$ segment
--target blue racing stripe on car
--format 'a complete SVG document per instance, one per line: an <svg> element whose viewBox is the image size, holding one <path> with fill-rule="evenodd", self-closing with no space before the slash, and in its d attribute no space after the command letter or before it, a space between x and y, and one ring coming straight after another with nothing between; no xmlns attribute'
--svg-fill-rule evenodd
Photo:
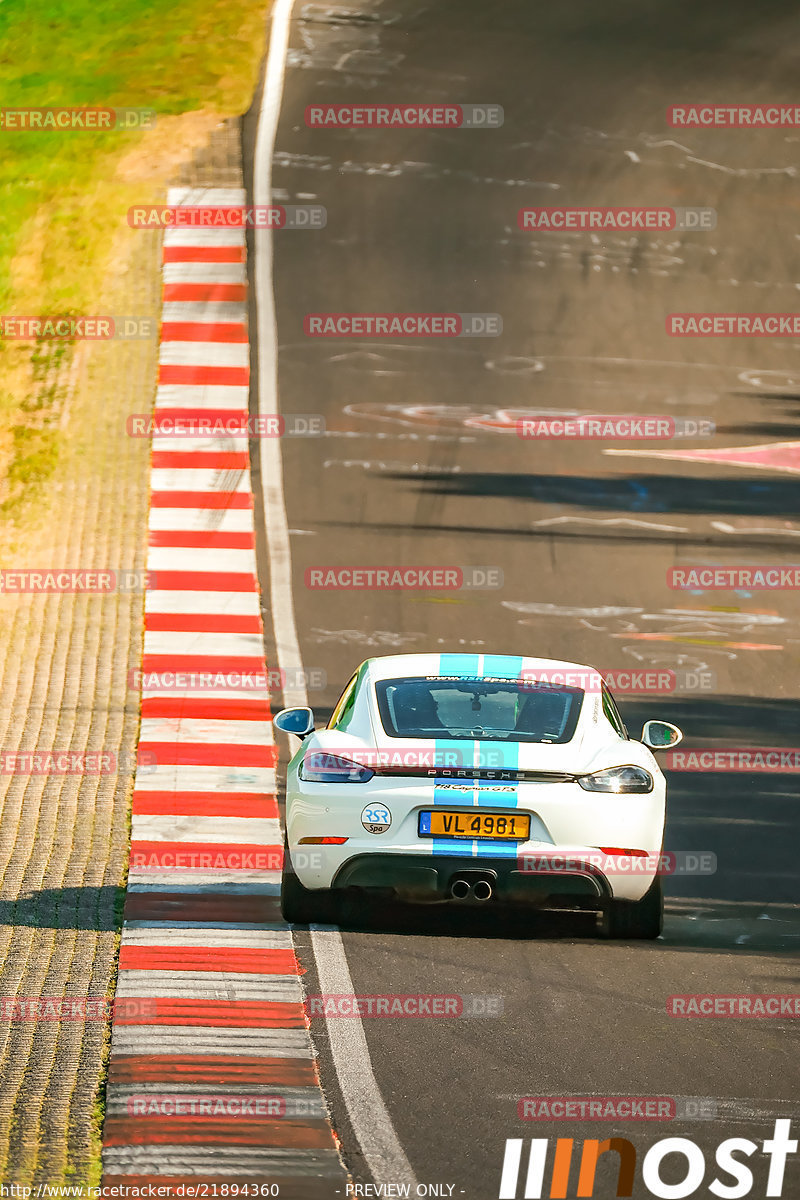
<svg viewBox="0 0 800 1200"><path fill-rule="evenodd" d="M433 786L433 805L444 804L454 806L472 803L472 792L454 793L451 787L443 786L454 783L452 777L444 776L435 776ZM433 855L445 855L471 857L473 842L462 839L434 837L432 848ZM441 764L453 763L453 754L456 750L468 756L472 743L447 739L437 739L435 746L435 763ZM477 656L442 655L441 658L477 658ZM471 781L467 779L462 781L467 788L471 787ZM454 800L454 795L461 797Z"/></svg>
<svg viewBox="0 0 800 1200"><path fill-rule="evenodd" d="M481 765L501 770L516 770L519 763L519 742L504 742L502 743L478 743L481 753ZM477 792L477 803L484 806L516 808L518 804L518 790L519 784L517 780L504 782L501 786L513 788L513 792L492 792L486 785ZM476 856L516 857L517 843L501 839L493 840L481 840L476 843Z"/></svg>
<svg viewBox="0 0 800 1200"><path fill-rule="evenodd" d="M455 807L473 807L516 808L518 803L518 780L501 783L511 791L497 792L488 783L474 776L458 780L464 786L462 791L453 788L453 778L447 776L435 777L433 784L433 803ZM471 755L473 766L504 770L517 769L519 758L519 744L515 742L458 741L439 739L435 745L436 763L451 761L454 748L462 748L468 762ZM437 837L433 839L432 851L434 855L452 855L466 857L494 856L512 857L516 855L516 843L498 839L465 839Z"/></svg>
<svg viewBox="0 0 800 1200"><path fill-rule="evenodd" d="M460 779L463 791L453 787L454 780L447 776L435 776L433 782L433 805L516 808L518 804L518 781L509 781L503 785L513 790L498 792L474 776ZM465 756L458 765L510 770L517 769L519 761L519 744L515 742L489 742L477 739L472 742L437 738L435 750L437 764L453 764L453 751L465 751ZM439 656L439 673L443 676L452 676L470 679L483 678L517 679L522 676L523 656L500 655L454 654L446 653ZM518 843L497 839L487 840L434 837L431 842L433 856L478 857L516 857Z"/></svg>
<svg viewBox="0 0 800 1200"><path fill-rule="evenodd" d="M521 677L523 660L521 656L499 655L484 655L483 676L487 678L515 679Z"/></svg>
<svg viewBox="0 0 800 1200"><path fill-rule="evenodd" d="M477 741L474 743L475 749L474 766L498 770L516 770L519 764L519 743L515 741Z"/></svg>
<svg viewBox="0 0 800 1200"><path fill-rule="evenodd" d="M460 654L446 653L440 655L439 672L441 676L462 676L473 679L480 678L482 673L479 673L479 660L481 656L477 654Z"/></svg>

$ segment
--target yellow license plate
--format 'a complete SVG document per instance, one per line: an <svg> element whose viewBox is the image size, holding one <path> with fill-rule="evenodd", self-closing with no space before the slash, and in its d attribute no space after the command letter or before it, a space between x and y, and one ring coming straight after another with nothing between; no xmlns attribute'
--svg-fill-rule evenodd
<svg viewBox="0 0 800 1200"><path fill-rule="evenodd" d="M442 837L503 840L528 840L530 832L530 816L524 813L512 812L497 813L474 811L454 811L443 809L421 812L419 818L419 835L423 837Z"/></svg>

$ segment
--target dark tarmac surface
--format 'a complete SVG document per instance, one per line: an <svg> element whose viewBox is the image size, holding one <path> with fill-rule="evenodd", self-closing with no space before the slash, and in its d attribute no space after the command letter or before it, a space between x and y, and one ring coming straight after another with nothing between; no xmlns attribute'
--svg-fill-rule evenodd
<svg viewBox="0 0 800 1200"><path fill-rule="evenodd" d="M798 306L798 130L675 130L666 125L666 107L685 102L789 102L796 92L799 19L791 4L588 3L366 3L296 5L273 179L276 201L324 203L329 213L326 231L275 237L281 411L324 414L328 436L284 441L286 501L292 540L297 621L305 667L325 670L329 684L309 699L323 721L355 666L367 656L403 651L512 652L590 662L606 669L657 666L695 685L663 696L617 697L631 731L654 715L676 721L691 747L797 746L800 625L795 591L681 593L666 586L668 568L693 564L797 563L800 484L792 473L661 457L674 450L706 451L796 439L800 380L797 345L786 339L680 339L664 333L669 312L789 312ZM506 1137L628 1137L639 1152L634 1197L652 1196L641 1180L641 1155L660 1137L689 1137L706 1153L707 1172L698 1196L710 1196L715 1146L731 1136L755 1139L753 1198L765 1194L767 1163L759 1148L778 1118L793 1116L792 1021L785 1019L678 1020L665 1013L673 993L791 993L798 990L797 830L798 774L671 773L666 847L715 852L716 875L668 879L665 935L652 944L603 943L589 926L537 919L500 929L492 917L376 914L343 933L356 993L486 993L504 997L501 1017L451 1020L364 1020L372 1064L403 1147L420 1182L452 1184L468 1200L496 1197ZM499 312L502 336L452 340L313 340L302 333L306 312ZM523 205L711 206L718 214L712 233L523 233L516 218ZM661 443L525 441L513 432L516 415L552 411L655 414L716 423L716 436ZM496 130L314 130L303 123L308 103L500 103L506 121ZM338 564L494 566L502 570L502 588L458 593L311 591L303 584L306 567ZM717 1104L717 1119L656 1122L525 1122L516 1117L519 1096L701 1096ZM352 1139L327 1051L324 1021L316 1021L322 1075L348 1163L359 1182L370 1180ZM598 1169L598 1196L614 1195L615 1170ZM783 1196L797 1194L797 1158L788 1165ZM308 934L298 934L301 958L314 979ZM665 1164L664 1182L679 1180L685 1165Z"/></svg>

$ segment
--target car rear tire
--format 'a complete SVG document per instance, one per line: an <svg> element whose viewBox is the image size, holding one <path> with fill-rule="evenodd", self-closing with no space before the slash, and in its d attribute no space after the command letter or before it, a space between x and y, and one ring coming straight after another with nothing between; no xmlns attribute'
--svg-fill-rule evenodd
<svg viewBox="0 0 800 1200"><path fill-rule="evenodd" d="M606 938L632 940L654 940L661 934L663 927L663 889L661 877L657 876L643 898L638 901L612 901L604 914L603 933Z"/></svg>
<svg viewBox="0 0 800 1200"><path fill-rule="evenodd" d="M289 923L298 925L335 923L336 918L334 893L328 889L313 890L305 888L296 875L292 867L288 846L284 839L284 853L280 897L280 905L283 918Z"/></svg>

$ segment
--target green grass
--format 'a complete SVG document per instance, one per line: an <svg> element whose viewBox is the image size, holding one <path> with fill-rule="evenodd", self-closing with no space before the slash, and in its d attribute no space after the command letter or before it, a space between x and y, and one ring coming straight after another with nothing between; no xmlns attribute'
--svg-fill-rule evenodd
<svg viewBox="0 0 800 1200"><path fill-rule="evenodd" d="M94 131L35 132L0 130L0 314L103 313L103 289L113 238L126 228L126 210L131 204L162 201L174 149L192 139L178 118L189 113L223 117L245 112L250 102L263 49L267 0L96 0L0 0L0 107L136 107L157 110L153 131ZM27 435L22 391L31 383L30 346L0 341L0 374L10 381L0 393L0 484L34 483L52 471L57 460L57 437L39 428L34 436ZM147 237L146 232L130 230L129 237Z"/></svg>
<svg viewBox="0 0 800 1200"><path fill-rule="evenodd" d="M102 292L115 236L136 239L153 235L126 228L126 212L135 203L160 202L182 149L197 142L203 123L244 112L249 107L263 50L267 0L59 0L0 0L0 108L81 107L136 107L157 110L153 132L0 132L0 314L108 313ZM70 345L0 341L0 537L19 509L58 468L64 371L72 351ZM94 1153L88 1182L99 1182L99 1145L105 1106L104 1075L95 1102L91 1134ZM124 878L115 897L115 927L121 927ZM191 131L179 122L182 114L200 114Z"/></svg>
<svg viewBox="0 0 800 1200"><path fill-rule="evenodd" d="M90 106L154 108L161 117L206 109L230 116L248 108L264 43L264 19L267 5L246 0L194 0L182 3L159 0L4 0L0 5L0 107ZM27 238L56 231L54 244L43 247L47 289L39 298L53 304L57 312L72 307L84 312L88 298L82 269L76 278L67 268L97 255L96 237L112 232L126 214L108 203L116 189L111 178L116 160L150 135L146 132L100 131L30 132L0 131L0 304L4 313L13 302L10 263Z"/></svg>

